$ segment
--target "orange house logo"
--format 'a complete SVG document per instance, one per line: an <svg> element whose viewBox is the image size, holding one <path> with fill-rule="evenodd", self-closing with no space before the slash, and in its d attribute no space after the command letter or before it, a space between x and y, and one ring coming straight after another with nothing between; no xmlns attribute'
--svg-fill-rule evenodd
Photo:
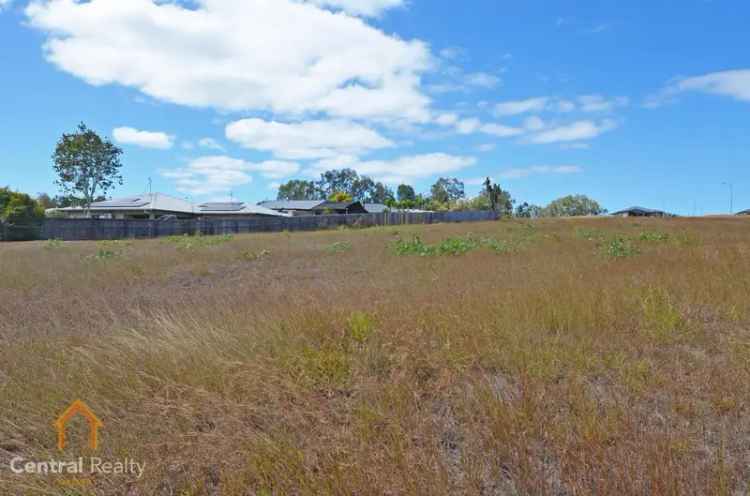
<svg viewBox="0 0 750 496"><path fill-rule="evenodd" d="M89 428L89 440L88 444L90 449L95 450L98 448L98 430L104 426L103 423L84 402L77 400L68 407L56 421L54 424L57 430L58 446L58 450L64 450L66 445L66 427L69 421L77 415L81 415L87 420Z"/></svg>

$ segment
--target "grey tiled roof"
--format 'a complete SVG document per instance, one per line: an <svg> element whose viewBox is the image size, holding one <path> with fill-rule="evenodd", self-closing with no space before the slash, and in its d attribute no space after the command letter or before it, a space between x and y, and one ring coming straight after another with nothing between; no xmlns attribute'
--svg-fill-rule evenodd
<svg viewBox="0 0 750 496"><path fill-rule="evenodd" d="M666 215L666 212L658 210L650 209L647 208L634 206L617 212L612 213L611 215L620 215L626 213L632 213L653 214L662 214Z"/></svg>
<svg viewBox="0 0 750 496"><path fill-rule="evenodd" d="M268 201L260 202L259 205L266 208L274 210L311 210L325 202L322 200L280 200L278 201Z"/></svg>

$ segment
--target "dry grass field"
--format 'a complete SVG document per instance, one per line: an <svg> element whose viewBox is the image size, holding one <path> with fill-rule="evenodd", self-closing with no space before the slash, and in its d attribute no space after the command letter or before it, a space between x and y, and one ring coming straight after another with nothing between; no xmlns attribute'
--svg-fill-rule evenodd
<svg viewBox="0 0 750 496"><path fill-rule="evenodd" d="M606 219L519 221L206 238L97 243L0 244L0 495L265 495L747 495L750 483L750 218L656 220ZM53 421L76 398L85 401L104 422L97 456L108 459L130 458L147 463L143 478L121 475L74 478L67 476L13 474L10 459L47 460L89 455L83 421L75 420L64 454L58 450Z"/></svg>

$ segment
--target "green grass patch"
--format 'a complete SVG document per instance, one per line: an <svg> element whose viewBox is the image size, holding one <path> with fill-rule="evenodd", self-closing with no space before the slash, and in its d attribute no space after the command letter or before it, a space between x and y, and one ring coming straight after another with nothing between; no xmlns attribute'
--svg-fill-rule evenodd
<svg viewBox="0 0 750 496"><path fill-rule="evenodd" d="M346 252L352 250L352 244L348 242L335 242L325 248L325 251L333 254Z"/></svg>

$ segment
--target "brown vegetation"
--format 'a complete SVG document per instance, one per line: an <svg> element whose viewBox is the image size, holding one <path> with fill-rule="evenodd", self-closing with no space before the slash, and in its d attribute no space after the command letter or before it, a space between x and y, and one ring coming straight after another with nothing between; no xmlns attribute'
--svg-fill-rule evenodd
<svg viewBox="0 0 750 496"><path fill-rule="evenodd" d="M342 231L108 243L0 244L0 493L4 495L58 494L73 495L453 495L625 495L746 494L750 477L750 224L747 219L675 220L584 219L401 227ZM133 458L148 463L142 481L123 476L99 477L74 484L63 477L12 475L6 464L14 456L40 460L59 458L52 421L75 399L84 400L104 422L98 457ZM393 248L398 237L408 242L416 235L431 248L452 237L448 250L434 249L421 254ZM68 458L86 451L86 436L73 433Z"/></svg>

